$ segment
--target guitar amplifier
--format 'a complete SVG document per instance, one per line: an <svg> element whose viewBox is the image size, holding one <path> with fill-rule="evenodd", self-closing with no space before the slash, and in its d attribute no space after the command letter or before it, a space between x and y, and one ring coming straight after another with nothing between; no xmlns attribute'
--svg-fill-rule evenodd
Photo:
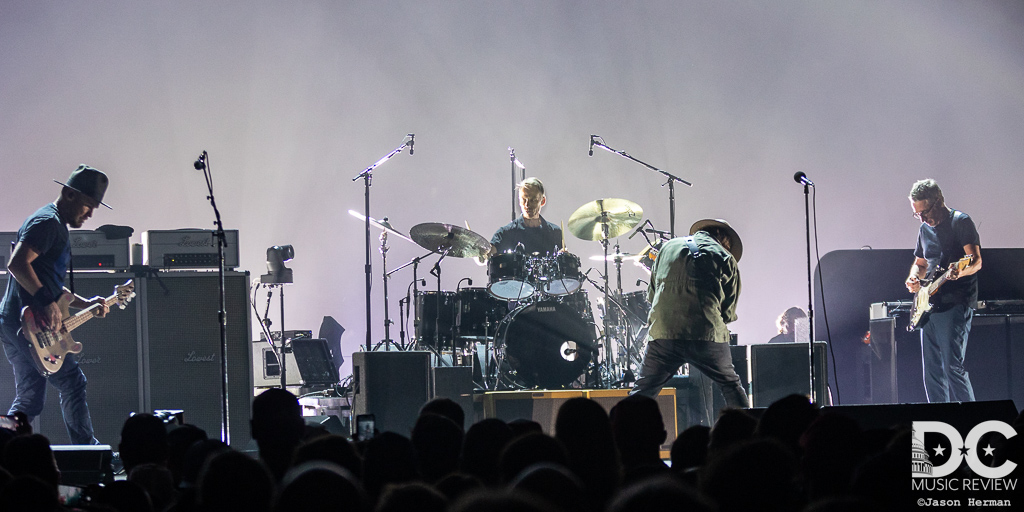
<svg viewBox="0 0 1024 512"><path fill-rule="evenodd" d="M218 268L219 264L217 260L218 250L214 230L183 229L179 230L150 230L142 233L144 264L152 268L167 269L201 269ZM224 249L225 269L233 269L239 266L238 230L225 230L227 245Z"/></svg>
<svg viewBox="0 0 1024 512"><path fill-rule="evenodd" d="M17 241L17 232L0 232L0 272L6 273L6 271L9 258Z"/></svg>
<svg viewBox="0 0 1024 512"><path fill-rule="evenodd" d="M105 233L99 231L83 230L70 230L70 240L73 266L75 271L88 270L125 270L129 268L130 238L108 239Z"/></svg>

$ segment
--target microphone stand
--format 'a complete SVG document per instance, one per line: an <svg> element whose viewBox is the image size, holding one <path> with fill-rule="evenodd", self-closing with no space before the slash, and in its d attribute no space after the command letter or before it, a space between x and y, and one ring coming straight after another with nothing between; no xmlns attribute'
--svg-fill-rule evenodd
<svg viewBox="0 0 1024 512"><path fill-rule="evenodd" d="M412 152L412 147L414 134L408 134L400 146L355 176L352 180L364 179L365 239L365 296L366 318L366 341L364 350L369 350L372 346L371 335L371 300L372 278L371 247L370 214L370 190L373 170L407 147L410 147L410 156Z"/></svg>
<svg viewBox="0 0 1024 512"><path fill-rule="evenodd" d="M521 177L519 181L525 180L525 167L516 159L514 148L509 147L511 164L512 190L512 199L511 220L515 221L517 216L516 213L516 209L518 202L516 171L516 167L521 168Z"/></svg>
<svg viewBox="0 0 1024 512"><path fill-rule="evenodd" d="M638 163L650 169L663 175L667 178L667 182L661 186L667 185L669 189L670 215L670 232L672 237L675 238L675 182L681 183L687 186L692 187L691 183L675 176L668 172L653 166L634 157L623 151L616 150L604 144L603 139L597 135L591 135L591 146L596 146Z"/></svg>
<svg viewBox="0 0 1024 512"><path fill-rule="evenodd" d="M230 446L230 432L228 378L227 345L227 329L224 249L227 243L220 213L216 204L213 190L212 175L209 163L208 153L204 150L199 159L194 165L203 171L208 190L208 199L214 212L216 229L214 236L217 243L218 253L217 257L218 265L219 302L218 320L220 329L221 375L221 441Z"/></svg>
<svg viewBox="0 0 1024 512"><path fill-rule="evenodd" d="M807 312L809 333L808 339L809 388L809 392L812 403L818 403L818 399L814 385L816 377L815 373L814 356L813 350L814 346L813 313L813 297L811 251L809 195L810 183L803 180L803 191L805 206L805 220L806 242L807 265L808 287L808 308Z"/></svg>

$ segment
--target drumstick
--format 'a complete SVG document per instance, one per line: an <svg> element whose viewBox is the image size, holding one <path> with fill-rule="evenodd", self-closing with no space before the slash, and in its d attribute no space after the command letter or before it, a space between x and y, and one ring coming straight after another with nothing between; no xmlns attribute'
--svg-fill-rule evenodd
<svg viewBox="0 0 1024 512"><path fill-rule="evenodd" d="M560 219L561 239L561 250L566 251L565 243L564 228L564 221Z"/></svg>

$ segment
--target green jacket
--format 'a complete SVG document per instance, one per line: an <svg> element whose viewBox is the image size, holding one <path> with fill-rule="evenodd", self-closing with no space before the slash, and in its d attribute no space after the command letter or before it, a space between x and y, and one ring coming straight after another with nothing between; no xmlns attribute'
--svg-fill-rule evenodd
<svg viewBox="0 0 1024 512"><path fill-rule="evenodd" d="M725 324L737 320L736 309L740 288L740 276L736 260L727 250L708 234L702 231L693 235L701 257L693 258L684 238L680 237L665 242L658 254L653 265L648 295L648 299L652 304L648 320L650 325L648 339L675 339L712 341L726 344L731 336Z"/></svg>

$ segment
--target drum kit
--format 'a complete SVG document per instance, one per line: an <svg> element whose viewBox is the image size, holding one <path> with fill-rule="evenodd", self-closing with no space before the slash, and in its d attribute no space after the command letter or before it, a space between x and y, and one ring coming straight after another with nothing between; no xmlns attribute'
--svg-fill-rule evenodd
<svg viewBox="0 0 1024 512"><path fill-rule="evenodd" d="M410 265L414 265L413 302L415 321L410 343L406 347L404 324L400 347L426 349L443 358L448 354L455 365L474 352L481 363L474 376L482 389L561 388L579 382L589 387L615 387L632 381L641 364L649 305L644 291L622 293L621 263L631 259L650 269L662 241L651 244L639 255L620 253L618 243L609 255L610 240L627 234L641 223L644 209L629 200L604 198L592 201L578 208L568 220L568 231L581 240L601 242L604 250L603 283L594 281L581 271L581 258L564 250L553 254L526 254L520 250L487 256L492 246L487 239L470 229L444 223L424 223L413 226L407 237L385 221L369 220L383 231L381 253L386 254L386 235L390 232L431 252L384 274L388 276ZM445 257L487 259L488 279L487 287L472 287L472 279L464 278L454 292L440 289L441 262ZM437 278L437 290L420 290L415 268L424 257L440 254L430 273ZM601 294L601 324L595 322L587 292L582 286L589 281ZM617 279L614 288L609 284L609 263L614 263ZM461 287L462 281L469 281L469 287Z"/></svg>

